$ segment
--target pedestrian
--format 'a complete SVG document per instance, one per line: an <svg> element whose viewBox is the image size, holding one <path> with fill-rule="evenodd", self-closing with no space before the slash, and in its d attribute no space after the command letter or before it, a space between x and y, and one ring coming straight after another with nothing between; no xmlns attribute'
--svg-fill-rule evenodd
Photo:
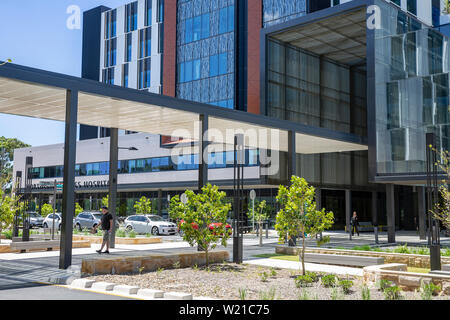
<svg viewBox="0 0 450 320"><path fill-rule="evenodd" d="M355 230L359 237L360 233L359 235L358 225L359 225L357 214L355 210L351 219L351 232L353 237Z"/></svg>
<svg viewBox="0 0 450 320"><path fill-rule="evenodd" d="M95 251L100 254L101 254L103 249L106 244L106 250L107 251L103 252L109 254L110 239L113 225L113 218L108 209L105 205L104 207L101 208L102 212L101 224L101 228L103 231L103 241L100 250ZM98 225L94 227L94 232L96 232L98 227Z"/></svg>

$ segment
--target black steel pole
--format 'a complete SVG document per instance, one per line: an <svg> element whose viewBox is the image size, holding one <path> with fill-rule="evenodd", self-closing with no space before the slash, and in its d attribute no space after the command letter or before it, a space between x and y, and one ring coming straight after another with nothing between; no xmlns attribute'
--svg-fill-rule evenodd
<svg viewBox="0 0 450 320"><path fill-rule="evenodd" d="M109 180L109 197L108 206L109 212L113 218L113 224L111 227L110 248L115 248L115 237L117 214L116 210L117 200L117 190L118 168L118 128L110 128L110 143Z"/></svg>
<svg viewBox="0 0 450 320"><path fill-rule="evenodd" d="M375 244L379 244L378 231L378 222L377 197L377 193L376 191L372 191L372 207L371 205L372 213L372 222L374 229Z"/></svg>
<svg viewBox="0 0 450 320"><path fill-rule="evenodd" d="M208 168L207 159L208 155L207 151L208 145L207 137L208 123L208 117L204 115L200 115L199 118L200 123L199 138L199 156L198 187L198 191L201 192L202 188L207 184L208 178Z"/></svg>
<svg viewBox="0 0 450 320"><path fill-rule="evenodd" d="M73 223L73 219L75 211L75 176L76 154L77 126L78 92L77 90L67 90L66 97L65 133L64 155L63 194L63 199L61 231L60 247L59 268L62 269L66 269L72 264L72 245Z"/></svg>

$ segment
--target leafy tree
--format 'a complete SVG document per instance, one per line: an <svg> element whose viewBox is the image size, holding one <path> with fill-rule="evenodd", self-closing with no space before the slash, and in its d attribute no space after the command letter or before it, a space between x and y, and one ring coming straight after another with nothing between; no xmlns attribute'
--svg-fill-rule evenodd
<svg viewBox="0 0 450 320"><path fill-rule="evenodd" d="M75 204L75 216L78 216L81 212L85 211L84 210L77 201Z"/></svg>
<svg viewBox="0 0 450 320"><path fill-rule="evenodd" d="M445 179L441 184L439 188L440 197L440 201L434 204L433 208L431 211L431 213L435 219L442 221L443 226L450 230L450 196L449 187ZM450 155L449 151L445 150L440 152L435 149L431 145L428 147L438 154L439 159L437 165L444 172L448 180L450 177Z"/></svg>
<svg viewBox="0 0 450 320"><path fill-rule="evenodd" d="M295 176L291 176L291 185L287 187L281 185L278 192L277 199L281 206L281 208L277 215L275 228L278 232L280 242L284 242L286 238L290 239L299 236L302 238L302 249L299 253L299 257L302 264L302 272L305 276L304 253L305 253L306 237L314 238L321 232L331 227L334 222L334 216L332 212L328 212L324 209L320 210L316 210L315 195L315 191L314 187L309 185L305 179Z"/></svg>
<svg viewBox="0 0 450 320"><path fill-rule="evenodd" d="M43 204L41 210L41 215L45 217L48 215L53 213L53 206L49 204Z"/></svg>
<svg viewBox="0 0 450 320"><path fill-rule="evenodd" d="M0 180L3 183L0 185L1 189L6 190L9 192L12 186L12 175L14 156L14 149L29 147L31 146L17 139L13 138L7 138L2 136L0 139Z"/></svg>
<svg viewBox="0 0 450 320"><path fill-rule="evenodd" d="M136 211L137 214L151 214L152 212L152 203L150 199L148 199L144 196L142 196L139 201L136 201L134 207Z"/></svg>
<svg viewBox="0 0 450 320"><path fill-rule="evenodd" d="M23 209L23 204L19 203L20 198L15 196L10 196L6 195L4 190L0 189L0 232L11 227L13 223L15 214L19 210Z"/></svg>
<svg viewBox="0 0 450 320"><path fill-rule="evenodd" d="M190 190L186 191L187 200L186 205L182 203L178 195L171 198L170 205L170 215L172 219L178 220L180 224L180 228L183 232L183 239L193 246L196 244L205 251L206 257L206 265L209 266L209 258L208 253L217 246L217 242L221 239L221 244L226 246L229 235L226 229L226 222L228 214L231 209L231 204L225 202L226 192L219 191L218 187L208 184L202 188L201 192L197 194ZM221 223L212 232L210 228L211 223Z"/></svg>
<svg viewBox="0 0 450 320"><path fill-rule="evenodd" d="M248 212L249 219L253 220L253 219L257 222L260 238L260 243L262 244L263 221L269 219L270 217L270 212L267 207L266 201L264 200L260 202L256 202L255 205L256 205L254 211L252 207L249 207L249 214Z"/></svg>
<svg viewBox="0 0 450 320"><path fill-rule="evenodd" d="M105 196L107 197L103 197L101 203L102 207L105 206L105 207L109 207L109 195Z"/></svg>

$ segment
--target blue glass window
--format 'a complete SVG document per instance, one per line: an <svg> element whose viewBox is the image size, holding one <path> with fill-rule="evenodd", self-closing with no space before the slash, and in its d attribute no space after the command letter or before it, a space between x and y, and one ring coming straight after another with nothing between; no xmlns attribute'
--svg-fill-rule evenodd
<svg viewBox="0 0 450 320"><path fill-rule="evenodd" d="M136 30L137 28L137 2L134 2L127 5L126 6L126 24L125 28L126 32L130 32Z"/></svg>
<svg viewBox="0 0 450 320"><path fill-rule="evenodd" d="M126 53L125 62L130 62L132 58L132 33L130 33L126 35Z"/></svg>
<svg viewBox="0 0 450 320"><path fill-rule="evenodd" d="M227 73L227 57L227 53L223 53L219 55L219 75L222 75Z"/></svg>
<svg viewBox="0 0 450 320"><path fill-rule="evenodd" d="M151 85L151 62L150 58L145 58L147 59L140 60L139 63L139 89L149 88Z"/></svg>
<svg viewBox="0 0 450 320"><path fill-rule="evenodd" d="M140 58L142 58L147 57L151 55L151 27L149 27L145 29L139 31L140 37Z"/></svg>
<svg viewBox="0 0 450 320"><path fill-rule="evenodd" d="M202 18L202 25L201 38L204 39L209 37L210 35L210 16L209 14L205 14L201 16Z"/></svg>
<svg viewBox="0 0 450 320"><path fill-rule="evenodd" d="M218 63L219 63L218 59L218 55L213 55L215 56L210 56L210 70L209 75L212 77L217 76L219 71L219 68Z"/></svg>
<svg viewBox="0 0 450 320"><path fill-rule="evenodd" d="M193 19L187 19L185 22L185 43L188 43L192 42L193 36L192 31L193 33Z"/></svg>
<svg viewBox="0 0 450 320"><path fill-rule="evenodd" d="M146 13L145 24L146 26L150 26L152 23L152 0L146 0Z"/></svg>
<svg viewBox="0 0 450 320"><path fill-rule="evenodd" d="M157 22L163 22L164 20L164 0L158 0L158 9Z"/></svg>
<svg viewBox="0 0 450 320"><path fill-rule="evenodd" d="M192 81L192 65L193 65L192 61L189 61L185 63L185 78L184 78L186 82Z"/></svg>
<svg viewBox="0 0 450 320"><path fill-rule="evenodd" d="M123 79L122 84L124 87L128 87L129 73L129 66L128 64L124 64L123 67Z"/></svg>
<svg viewBox="0 0 450 320"><path fill-rule="evenodd" d="M228 32L234 31L234 24L235 8L234 6L230 6L229 8L228 6Z"/></svg>
<svg viewBox="0 0 450 320"><path fill-rule="evenodd" d="M193 63L193 80L199 80L201 75L201 60L194 60Z"/></svg>
<svg viewBox="0 0 450 320"><path fill-rule="evenodd" d="M198 17L193 18L193 36L192 40L195 41L200 40L201 36L201 28L202 30L201 21L201 16L196 16Z"/></svg>
<svg viewBox="0 0 450 320"><path fill-rule="evenodd" d="M227 32L228 30L228 20L227 16L228 10L227 8L222 8L224 9L220 9L219 14L219 34L222 34Z"/></svg>
<svg viewBox="0 0 450 320"><path fill-rule="evenodd" d="M181 63L179 64L178 73L179 74L178 78L179 83L181 83L185 82L185 64L183 63Z"/></svg>

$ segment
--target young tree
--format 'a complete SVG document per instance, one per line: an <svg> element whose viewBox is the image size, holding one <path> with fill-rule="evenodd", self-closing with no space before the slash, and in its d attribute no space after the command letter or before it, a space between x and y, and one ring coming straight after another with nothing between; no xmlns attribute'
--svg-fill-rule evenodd
<svg viewBox="0 0 450 320"><path fill-rule="evenodd" d="M17 139L7 138L2 136L0 139L0 179L1 183L0 188L4 190L11 191L12 183L12 175L14 156L14 150L18 148L30 147L30 145L26 144L21 141Z"/></svg>
<svg viewBox="0 0 450 320"><path fill-rule="evenodd" d="M81 212L85 211L84 210L77 201L75 204L75 216L78 216Z"/></svg>
<svg viewBox="0 0 450 320"><path fill-rule="evenodd" d="M260 243L261 247L262 245L262 237L263 221L269 219L270 215L270 211L268 211L268 208L265 200L264 200L260 202L255 202L256 206L254 209L250 206L248 216L250 220L254 220L253 219L257 222L258 226Z"/></svg>
<svg viewBox="0 0 450 320"><path fill-rule="evenodd" d="M3 230L11 228L13 223L15 214L22 206L20 205L19 198L14 196L10 196L6 195L4 191L0 188L0 234Z"/></svg>
<svg viewBox="0 0 450 320"><path fill-rule="evenodd" d="M314 187L309 185L305 179L295 176L291 176L291 185L287 187L280 185L277 200L281 206L281 210L277 213L275 229L278 230L280 242L284 242L286 238L290 239L298 236L302 238L302 249L299 254L299 258L302 264L302 274L305 275L304 255L305 253L306 237L314 238L321 232L331 227L334 222L334 216L332 212L328 212L324 209L320 210L316 210L315 195L315 191Z"/></svg>
<svg viewBox="0 0 450 320"><path fill-rule="evenodd" d="M443 226L450 230L450 194L448 184L444 179L441 184L439 188L439 192L441 197L439 202L434 204L433 208L431 211L431 213L435 219L440 220ZM448 180L450 180L450 155L449 151L445 150L440 152L432 148L431 144L429 147L438 154L439 160L437 164L445 174Z"/></svg>
<svg viewBox="0 0 450 320"><path fill-rule="evenodd" d="M142 196L139 201L136 201L134 207L136 211L136 214L151 214L152 212L152 203L150 199L148 199L144 196Z"/></svg>
<svg viewBox="0 0 450 320"><path fill-rule="evenodd" d="M43 204L41 208L41 215L45 217L48 215L53 213L53 206L49 204ZM37 210L38 212L38 209Z"/></svg>
<svg viewBox="0 0 450 320"><path fill-rule="evenodd" d="M228 214L231 209L231 204L225 202L226 193L219 191L218 187L208 184L202 188L202 192L197 194L190 190L186 191L187 200L186 204L182 203L178 195L171 198L170 205L170 214L171 218L179 221L180 228L183 232L183 239L193 246L196 244L204 250L206 255L206 265L209 266L209 258L208 253L217 246L217 242L221 239L221 244L226 246L229 235L226 229L226 222ZM213 230L209 229L212 223L219 223Z"/></svg>

